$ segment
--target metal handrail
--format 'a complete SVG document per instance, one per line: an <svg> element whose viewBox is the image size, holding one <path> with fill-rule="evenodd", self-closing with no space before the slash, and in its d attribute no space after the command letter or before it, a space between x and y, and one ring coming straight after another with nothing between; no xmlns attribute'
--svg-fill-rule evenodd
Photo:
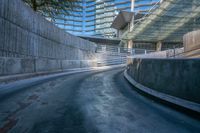
<svg viewBox="0 0 200 133"><path fill-rule="evenodd" d="M188 53L192 52L196 50L200 50L200 48L197 48L197 49L186 51L183 50L182 52L176 54L176 51L175 53L174 51L175 54L171 55L173 56L168 56L168 58L173 57L173 58L178 57L180 57L186 55ZM174 49L175 52L176 49L178 48Z"/></svg>
<svg viewBox="0 0 200 133"><path fill-rule="evenodd" d="M120 53L124 54L125 53L129 53L140 52L141 54L141 52L145 54L146 53L155 52L155 50L151 50L136 48L126 48L118 46L112 46L104 45L101 45L97 46L97 52L101 52L114 53Z"/></svg>

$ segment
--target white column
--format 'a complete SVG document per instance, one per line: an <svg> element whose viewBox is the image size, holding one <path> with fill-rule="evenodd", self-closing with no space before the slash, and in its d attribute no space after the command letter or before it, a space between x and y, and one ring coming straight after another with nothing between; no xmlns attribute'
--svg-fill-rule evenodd
<svg viewBox="0 0 200 133"><path fill-rule="evenodd" d="M118 47L118 54L120 54L120 47Z"/></svg>
<svg viewBox="0 0 200 133"><path fill-rule="evenodd" d="M129 31L132 31L134 26L134 13L130 23L130 27ZM135 0L131 0L131 12L135 13L134 12L135 4Z"/></svg>
<svg viewBox="0 0 200 133"><path fill-rule="evenodd" d="M160 41L158 41L156 45L156 51L161 51L162 47L162 42Z"/></svg>
<svg viewBox="0 0 200 133"><path fill-rule="evenodd" d="M131 0L131 12L134 12L135 0Z"/></svg>

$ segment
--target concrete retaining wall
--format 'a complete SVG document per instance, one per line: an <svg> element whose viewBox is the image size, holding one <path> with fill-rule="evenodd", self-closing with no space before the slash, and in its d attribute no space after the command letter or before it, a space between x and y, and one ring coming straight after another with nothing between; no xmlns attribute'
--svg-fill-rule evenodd
<svg viewBox="0 0 200 133"><path fill-rule="evenodd" d="M128 61L128 67L127 71L128 75L132 77L136 82L141 84L156 91L173 96L200 104L200 59L144 59L146 58L140 59L136 59L129 58Z"/></svg>
<svg viewBox="0 0 200 133"><path fill-rule="evenodd" d="M4 57L0 57L0 74L3 75L19 74L26 73L31 73L46 72L63 71L67 69L80 68L90 67L94 67L97 66L95 61L87 60L61 60L40 58L22 58Z"/></svg>
<svg viewBox="0 0 200 133"><path fill-rule="evenodd" d="M42 71L47 71L56 70L59 68L68 68L84 66L90 66L85 62L89 61L82 61L85 63L81 63L80 60L90 60L94 59L94 55L96 47L95 43L74 36L65 32L52 24L45 19L40 15L34 12L31 8L27 6L20 0L0 0L0 57L8 57L6 58L0 58L0 63L5 65L1 65L0 75L31 72ZM35 63L36 67L33 67L33 63Z"/></svg>

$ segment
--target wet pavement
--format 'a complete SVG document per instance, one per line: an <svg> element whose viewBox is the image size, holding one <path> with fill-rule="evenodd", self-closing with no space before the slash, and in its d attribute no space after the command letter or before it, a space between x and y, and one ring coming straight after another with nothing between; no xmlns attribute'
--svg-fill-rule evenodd
<svg viewBox="0 0 200 133"><path fill-rule="evenodd" d="M134 87L127 83L123 76L123 68L117 68L110 70L87 72L70 75L59 78L15 92L7 96L0 100L0 133L170 133L200 133L200 121L192 118L167 106L163 105L143 96L136 91Z"/></svg>

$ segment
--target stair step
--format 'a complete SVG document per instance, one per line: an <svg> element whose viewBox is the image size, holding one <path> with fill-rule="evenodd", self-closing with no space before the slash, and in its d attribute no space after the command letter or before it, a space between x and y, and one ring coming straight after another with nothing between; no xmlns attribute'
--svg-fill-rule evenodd
<svg viewBox="0 0 200 133"><path fill-rule="evenodd" d="M198 49L188 52L184 53L183 56L186 57L199 57L200 55L200 49Z"/></svg>

